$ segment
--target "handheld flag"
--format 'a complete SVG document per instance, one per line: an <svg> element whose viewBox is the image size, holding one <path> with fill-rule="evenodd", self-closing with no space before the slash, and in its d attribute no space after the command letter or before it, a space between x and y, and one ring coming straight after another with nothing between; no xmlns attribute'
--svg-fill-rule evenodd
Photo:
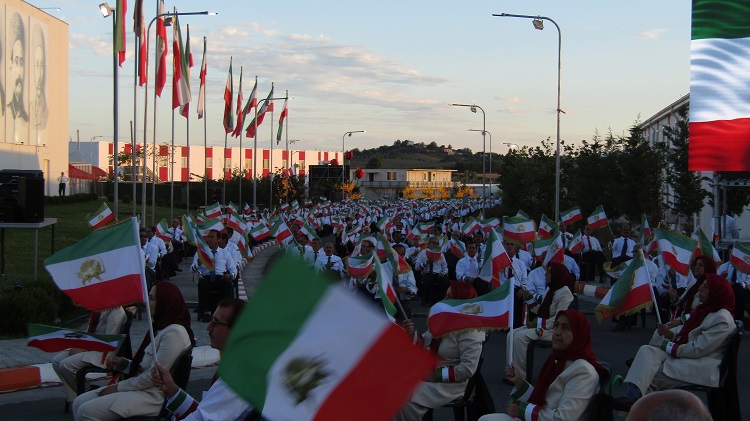
<svg viewBox="0 0 750 421"><path fill-rule="evenodd" d="M523 244L533 242L536 238L536 229L534 221L524 217L516 216L514 217L503 217L503 234L506 239L519 244Z"/></svg>
<svg viewBox="0 0 750 421"><path fill-rule="evenodd" d="M591 226L592 230L595 230L604 227L608 225L608 220L606 215L602 206L600 205L587 219L587 223Z"/></svg>
<svg viewBox="0 0 750 421"><path fill-rule="evenodd" d="M675 269L675 271L686 277L689 272L689 263L696 245L694 240L679 233L660 229L655 229L655 238L657 242L659 250L665 264Z"/></svg>
<svg viewBox="0 0 750 421"><path fill-rule="evenodd" d="M72 348L80 348L88 351L107 352L115 351L124 337L124 335L110 335L96 334L78 330L33 323L29 325L27 346L34 347L50 353L63 351Z"/></svg>
<svg viewBox="0 0 750 421"><path fill-rule="evenodd" d="M575 207L564 211L561 213L561 217L562 225L566 227L577 221L582 220L582 214L579 207Z"/></svg>
<svg viewBox="0 0 750 421"><path fill-rule="evenodd" d="M485 248L484 255L482 259L483 263L478 276L496 287L500 286L499 275L503 270L512 264L511 260L506 251L503 245L502 239L498 235L493 229L489 234Z"/></svg>
<svg viewBox="0 0 750 421"><path fill-rule="evenodd" d="M498 288L484 295L466 300L444 300L437 303L430 308L428 320L429 330L436 338L455 331L470 329L483 330L505 330L509 328L509 316L513 305L512 282L506 282Z"/></svg>
<svg viewBox="0 0 750 421"><path fill-rule="evenodd" d="M600 303L595 309L596 316L601 324L605 318L615 316L624 316L636 313L642 309L653 306L650 276L644 262L643 252L639 250L636 256L627 263L627 267Z"/></svg>
<svg viewBox="0 0 750 421"><path fill-rule="evenodd" d="M95 230L102 228L116 219L106 202L101 205L97 211L91 214L86 215L89 225Z"/></svg>

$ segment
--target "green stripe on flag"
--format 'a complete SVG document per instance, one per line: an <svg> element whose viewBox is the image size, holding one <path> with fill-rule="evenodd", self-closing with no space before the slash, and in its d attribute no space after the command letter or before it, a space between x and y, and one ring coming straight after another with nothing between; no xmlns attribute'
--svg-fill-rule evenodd
<svg viewBox="0 0 750 421"><path fill-rule="evenodd" d="M750 4L745 0L693 0L692 25L691 39L694 40L715 38L724 39L730 39L750 37Z"/></svg>
<svg viewBox="0 0 750 421"><path fill-rule="evenodd" d="M47 258L44 262L45 266L81 258L127 247L137 246L133 223L129 219L118 224L94 231L77 243L62 250Z"/></svg>
<svg viewBox="0 0 750 421"><path fill-rule="evenodd" d="M243 373L252 372L268 372L278 357L290 346L304 326L304 323L315 310L321 299L332 285L330 281L311 271L300 271L298 259L283 254L267 274L263 282L259 285L250 305L246 306L236 323L228 340L219 368L219 375L242 396L266 397L267 393L268 376L247 377ZM265 402L250 402L261 410ZM284 305L284 311L279 311L279 305Z"/></svg>

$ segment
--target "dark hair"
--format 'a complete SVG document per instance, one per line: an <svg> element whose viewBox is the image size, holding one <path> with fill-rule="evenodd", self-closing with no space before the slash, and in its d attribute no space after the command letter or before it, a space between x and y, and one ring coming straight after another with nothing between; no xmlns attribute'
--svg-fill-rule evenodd
<svg viewBox="0 0 750 421"><path fill-rule="evenodd" d="M215 229L211 229L210 231L209 229L209 233L215 233L217 237L217 239L220 238L220 234L221 235L219 231Z"/></svg>
<svg viewBox="0 0 750 421"><path fill-rule="evenodd" d="M223 240L228 241L229 237L230 236L226 233L221 233L220 239L221 238Z"/></svg>
<svg viewBox="0 0 750 421"><path fill-rule="evenodd" d="M226 322L229 328L232 328L238 316L244 307L246 303L245 301L235 298L223 298L217 305L217 307L226 308L231 308L232 312L230 316Z"/></svg>

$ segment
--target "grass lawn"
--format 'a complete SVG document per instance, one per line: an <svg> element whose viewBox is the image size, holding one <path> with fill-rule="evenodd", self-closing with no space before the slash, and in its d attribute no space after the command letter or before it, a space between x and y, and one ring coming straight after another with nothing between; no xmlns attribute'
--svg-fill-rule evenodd
<svg viewBox="0 0 750 421"><path fill-rule="evenodd" d="M76 243L92 231L85 216L96 211L104 199L96 201L80 202L63 204L45 205L45 217L58 219L55 229L55 252ZM5 229L5 259L6 263L4 275L0 281L0 288L32 280L33 268L33 254L34 230L22 229ZM51 245L52 227L47 227L39 231L37 272L39 279L50 279L49 275L44 268L44 260L52 254ZM133 205L120 202L118 211L120 222L132 216ZM170 207L156 207L154 223L158 223L163 218L169 219L170 213ZM145 220L150 226L152 209L149 205ZM174 208L174 217L180 217L186 210ZM136 212L140 212L142 208L139 204ZM113 204L108 202L109 207L113 209Z"/></svg>

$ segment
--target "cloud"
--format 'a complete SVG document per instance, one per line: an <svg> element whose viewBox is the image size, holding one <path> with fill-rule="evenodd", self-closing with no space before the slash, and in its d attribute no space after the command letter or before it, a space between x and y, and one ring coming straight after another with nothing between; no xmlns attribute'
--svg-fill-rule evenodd
<svg viewBox="0 0 750 421"><path fill-rule="evenodd" d="M92 36L81 34L70 34L70 49L92 50L99 55L107 55L112 54L112 41L96 36Z"/></svg>
<svg viewBox="0 0 750 421"><path fill-rule="evenodd" d="M656 28L639 33L638 36L643 39L653 40L658 39L665 33L669 30L662 28Z"/></svg>
<svg viewBox="0 0 750 421"><path fill-rule="evenodd" d="M498 100L502 102L509 102L515 104L525 103L525 100L519 97L514 96L512 97L500 96L496 96L494 99Z"/></svg>

